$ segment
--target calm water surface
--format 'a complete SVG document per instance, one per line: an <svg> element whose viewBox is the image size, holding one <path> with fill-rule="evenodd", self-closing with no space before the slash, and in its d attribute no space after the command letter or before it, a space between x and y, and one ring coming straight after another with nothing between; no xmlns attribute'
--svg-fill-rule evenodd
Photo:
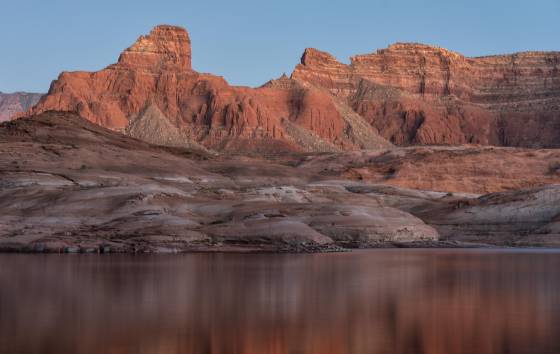
<svg viewBox="0 0 560 354"><path fill-rule="evenodd" d="M23 255L0 255L0 353L24 353L110 353L281 354L409 353L413 354L560 353L560 253L553 251L521 251L375 250L342 254L294 255L222 255L202 254L169 256Z"/></svg>

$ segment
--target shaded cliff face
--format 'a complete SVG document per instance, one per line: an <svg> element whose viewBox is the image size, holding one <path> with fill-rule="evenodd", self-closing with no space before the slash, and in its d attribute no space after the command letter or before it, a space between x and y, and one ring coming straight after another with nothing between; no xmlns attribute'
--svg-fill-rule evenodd
<svg viewBox="0 0 560 354"><path fill-rule="evenodd" d="M334 95L343 99L358 113L381 132L384 137L399 145L418 144L455 144L474 143L494 145L537 147L560 147L560 52L532 52L509 55L474 58L469 58L441 48L418 44L405 44L399 43L372 54L353 56L349 65L341 64L331 54L308 48L291 76L295 80L327 89Z"/></svg>
<svg viewBox="0 0 560 354"><path fill-rule="evenodd" d="M47 96L33 109L31 113L40 113L49 110L58 110L75 112L93 122L115 130L125 131L131 135L154 143L184 146L202 146L219 150L263 153L281 151L336 151L346 149L385 147L391 145L379 136L378 132L353 111L326 90L312 87L308 88L286 77L274 80L257 89L230 86L222 77L198 73L191 68L191 54L190 39L185 29L171 26L158 26L151 31L149 35L141 37L120 55L118 62L98 72L64 72L52 84Z"/></svg>
<svg viewBox="0 0 560 354"><path fill-rule="evenodd" d="M9 94L0 92L0 122L8 120L16 115L26 111L36 104L43 95L44 94L34 93L18 92Z"/></svg>

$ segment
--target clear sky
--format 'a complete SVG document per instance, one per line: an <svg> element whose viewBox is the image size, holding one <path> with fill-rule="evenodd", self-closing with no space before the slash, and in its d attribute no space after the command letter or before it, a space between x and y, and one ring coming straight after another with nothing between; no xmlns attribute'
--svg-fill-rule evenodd
<svg viewBox="0 0 560 354"><path fill-rule="evenodd" d="M281 1L217 0L133 0L36 0L16 1L0 0L0 28L2 41L0 47L0 91L47 91L50 83L63 70L98 70L116 61L120 52L156 24L171 24L183 26L189 30L193 47L193 65L196 70L221 75L234 84L257 86L285 72L290 73L306 47L313 47L330 52L342 61L347 62L350 55L368 53L398 41L407 41L434 44L472 56L531 50L560 50L560 0L345 0L285 0Z"/></svg>

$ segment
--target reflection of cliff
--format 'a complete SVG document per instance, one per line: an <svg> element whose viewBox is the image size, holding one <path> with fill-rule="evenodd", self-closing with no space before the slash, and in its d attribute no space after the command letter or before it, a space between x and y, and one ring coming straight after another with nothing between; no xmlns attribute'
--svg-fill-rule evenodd
<svg viewBox="0 0 560 354"><path fill-rule="evenodd" d="M309 353L313 354L376 353L558 353L560 344L554 337L560 328L560 288L555 282L560 261L554 254L481 254L430 252L373 251L355 254L296 256L244 255L200 255L144 258L136 257L39 257L5 256L0 261L0 284L3 290L0 299L0 346L13 352L30 353L211 353L216 354L247 353Z"/></svg>

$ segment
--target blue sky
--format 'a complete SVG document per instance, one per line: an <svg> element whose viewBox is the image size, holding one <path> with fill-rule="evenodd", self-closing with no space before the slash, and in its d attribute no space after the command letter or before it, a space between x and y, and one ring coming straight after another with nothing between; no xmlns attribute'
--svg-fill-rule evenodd
<svg viewBox="0 0 560 354"><path fill-rule="evenodd" d="M255 1L239 0L235 1L207 0L192 1L168 0L111 0L40 0L14 1L0 0L0 27L2 42L0 46L0 92L21 91L47 92L50 82L63 70L98 70L115 61L122 50L155 25L165 23L183 26L189 30L193 45L193 65L196 70L221 75L234 84L257 86L285 72L290 73L306 47L313 47L330 52L345 63L350 55L368 53L398 41L420 42L438 45L472 56L531 50L560 50L560 0L469 0L421 0L319 1L313 0Z"/></svg>

